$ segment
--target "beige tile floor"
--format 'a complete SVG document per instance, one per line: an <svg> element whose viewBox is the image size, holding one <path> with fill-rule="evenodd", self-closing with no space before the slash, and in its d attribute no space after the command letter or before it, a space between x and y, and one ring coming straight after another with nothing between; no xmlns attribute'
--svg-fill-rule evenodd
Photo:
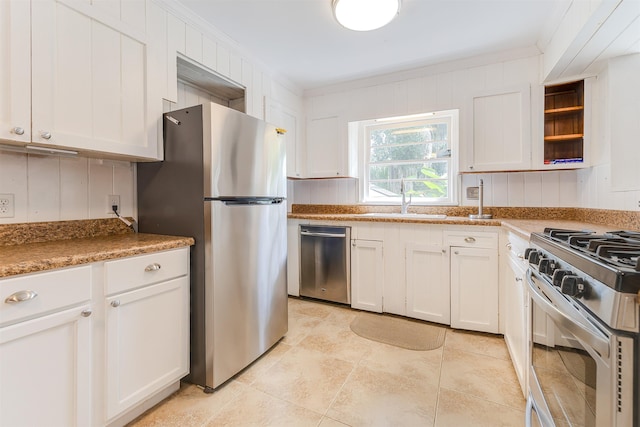
<svg viewBox="0 0 640 427"><path fill-rule="evenodd" d="M349 325L358 312L341 306L289 298L289 332L277 345L213 394L206 394L194 385L184 384L178 392L133 422L132 426L317 426L323 427L346 426L492 426L523 426L525 403L502 336L447 330L444 347L429 351L412 351L364 339L351 332Z"/></svg>

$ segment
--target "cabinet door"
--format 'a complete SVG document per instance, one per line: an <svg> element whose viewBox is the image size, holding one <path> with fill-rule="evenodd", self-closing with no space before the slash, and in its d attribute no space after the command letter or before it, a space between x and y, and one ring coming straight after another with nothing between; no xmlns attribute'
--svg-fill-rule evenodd
<svg viewBox="0 0 640 427"><path fill-rule="evenodd" d="M498 312L499 299L498 288L498 258L496 249L451 247L451 327L493 333L499 333Z"/></svg>
<svg viewBox="0 0 640 427"><path fill-rule="evenodd" d="M443 247L416 243L407 243L405 251L406 287L407 292L406 309L407 316L429 321L445 324L450 324L450 302L449 265L447 252Z"/></svg>
<svg viewBox="0 0 640 427"><path fill-rule="evenodd" d="M294 296L299 296L300 282L300 261L299 228L300 222L297 220L289 219L287 222L287 282L288 294Z"/></svg>
<svg viewBox="0 0 640 427"><path fill-rule="evenodd" d="M611 148L611 185L613 191L635 191L640 190L640 151L637 146L637 137L640 133L640 121L638 117L640 110L640 82L638 78L638 72L640 68L640 53L623 56L609 61L609 78L608 83L610 132Z"/></svg>
<svg viewBox="0 0 640 427"><path fill-rule="evenodd" d="M470 130L472 142L467 150L466 159L461 166L461 171L490 171L523 170L531 168L530 89L529 85L523 85L508 89L478 94L472 97L470 108L473 116Z"/></svg>
<svg viewBox="0 0 640 427"><path fill-rule="evenodd" d="M91 343L91 317L83 317L82 313L91 314L89 304L9 326L0 329L0 426L91 426L91 362L92 358Z"/></svg>
<svg viewBox="0 0 640 427"><path fill-rule="evenodd" d="M298 133L298 122L296 113L283 105L265 96L265 121L266 121L278 127L285 129L286 133L282 136L286 142L286 153L287 163L286 161L287 176L294 178L303 178L303 169L301 153L302 151L299 146Z"/></svg>
<svg viewBox="0 0 640 427"><path fill-rule="evenodd" d="M31 66L30 43L30 2L22 0L2 0L0 4L0 140L6 140L10 142L28 143L31 139L31 114L30 110L31 94Z"/></svg>
<svg viewBox="0 0 640 427"><path fill-rule="evenodd" d="M149 141L146 132L146 45L139 35L132 35L121 32L117 21L103 24L91 15L100 11L82 3L73 3L61 0L40 0L32 3L32 141L38 145L69 148L85 151L129 156L142 159L158 157L157 141Z"/></svg>
<svg viewBox="0 0 640 427"><path fill-rule="evenodd" d="M383 245L382 241L363 240L352 240L351 259L351 276L352 308L382 313L383 301L382 295L383 287Z"/></svg>
<svg viewBox="0 0 640 427"><path fill-rule="evenodd" d="M106 300L106 375L107 419L110 420L164 387L178 380L188 373L189 329L189 310L188 306L189 294L189 277L182 277L176 279L114 296Z"/></svg>
<svg viewBox="0 0 640 427"><path fill-rule="evenodd" d="M526 398L527 392L526 375L528 367L528 355L527 314L528 306L524 280L525 272L518 262L509 258L509 264L505 270L505 308L504 313L505 317L504 322L505 331L504 336L523 394Z"/></svg>
<svg viewBox="0 0 640 427"><path fill-rule="evenodd" d="M309 178L328 178L344 176L345 174L342 161L346 158L346 150L342 150L340 139L338 121L338 117L328 117L309 120L307 132L307 174Z"/></svg>

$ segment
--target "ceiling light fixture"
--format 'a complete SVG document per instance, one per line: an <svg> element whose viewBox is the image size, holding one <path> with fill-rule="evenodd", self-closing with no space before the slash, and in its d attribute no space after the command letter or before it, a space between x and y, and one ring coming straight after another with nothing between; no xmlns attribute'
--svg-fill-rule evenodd
<svg viewBox="0 0 640 427"><path fill-rule="evenodd" d="M401 0L333 0L332 6L335 18L340 24L346 28L357 31L368 31L380 28L386 25L394 19L398 14Z"/></svg>

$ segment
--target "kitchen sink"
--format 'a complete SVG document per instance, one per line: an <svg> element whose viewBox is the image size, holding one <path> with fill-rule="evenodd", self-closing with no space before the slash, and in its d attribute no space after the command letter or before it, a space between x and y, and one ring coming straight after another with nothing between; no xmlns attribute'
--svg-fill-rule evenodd
<svg viewBox="0 0 640 427"><path fill-rule="evenodd" d="M360 215L364 216L386 218L404 218L427 219L443 219L447 217L446 215L442 214L432 214L410 213L403 214L401 213L378 213L372 212L374 213L365 213Z"/></svg>

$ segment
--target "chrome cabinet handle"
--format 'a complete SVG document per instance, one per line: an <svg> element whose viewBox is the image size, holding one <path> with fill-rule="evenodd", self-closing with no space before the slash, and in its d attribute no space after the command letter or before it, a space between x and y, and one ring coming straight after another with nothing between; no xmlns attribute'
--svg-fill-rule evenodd
<svg viewBox="0 0 640 427"><path fill-rule="evenodd" d="M154 263L149 265L145 268L145 272L149 272L156 271L161 269L161 265L157 263Z"/></svg>
<svg viewBox="0 0 640 427"><path fill-rule="evenodd" d="M454 253L455 255L459 255L459 251L455 251Z"/></svg>
<svg viewBox="0 0 640 427"><path fill-rule="evenodd" d="M475 238L471 237L467 237L463 240L467 243L473 243L477 240Z"/></svg>
<svg viewBox="0 0 640 427"><path fill-rule="evenodd" d="M23 135L25 131L24 132L24 128L20 127L14 127L11 131L17 135Z"/></svg>
<svg viewBox="0 0 640 427"><path fill-rule="evenodd" d="M35 291L29 290L23 290L16 292L5 299L5 303L11 304L18 303L26 301L31 300L37 297L39 295Z"/></svg>
<svg viewBox="0 0 640 427"><path fill-rule="evenodd" d="M41 134L40 134L43 139L49 140L52 136L52 134L50 132L46 131L42 131Z"/></svg>
<svg viewBox="0 0 640 427"><path fill-rule="evenodd" d="M510 242L505 245L507 249L511 250L512 249L512 245Z"/></svg>
<svg viewBox="0 0 640 427"><path fill-rule="evenodd" d="M517 256L519 259L523 259L524 261L524 255L522 253L518 253L520 254L517 254Z"/></svg>
<svg viewBox="0 0 640 427"><path fill-rule="evenodd" d="M81 316L84 317L88 317L92 315L92 310L90 309L86 309L81 312Z"/></svg>
<svg viewBox="0 0 640 427"><path fill-rule="evenodd" d="M116 300L112 301L110 305L115 308L119 306L120 306L120 302L119 300Z"/></svg>

